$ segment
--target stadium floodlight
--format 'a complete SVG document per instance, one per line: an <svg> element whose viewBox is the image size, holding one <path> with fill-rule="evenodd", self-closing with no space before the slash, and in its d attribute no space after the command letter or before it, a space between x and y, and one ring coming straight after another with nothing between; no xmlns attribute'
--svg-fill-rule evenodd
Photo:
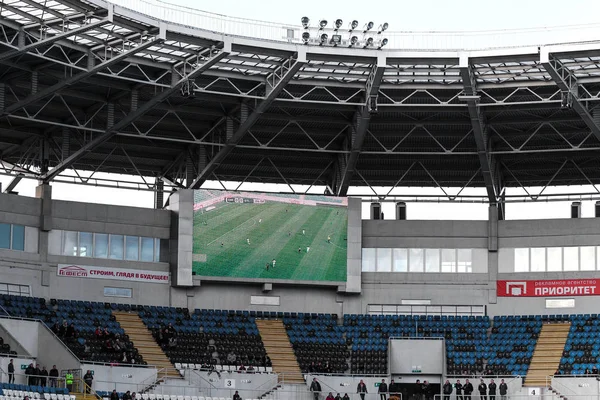
<svg viewBox="0 0 600 400"><path fill-rule="evenodd" d="M324 34L321 34L320 39L320 45L326 44L328 39L328 35L326 33L322 33Z"/></svg>
<svg viewBox="0 0 600 400"><path fill-rule="evenodd" d="M357 20L353 20L349 25L350 29L349 28L349 32L351 32L358 27L359 23Z"/></svg>
<svg viewBox="0 0 600 400"><path fill-rule="evenodd" d="M304 44L308 44L310 39L310 33L305 31L302 35L302 39Z"/></svg>
<svg viewBox="0 0 600 400"><path fill-rule="evenodd" d="M331 38L330 44L333 44L334 46L334 47L339 45L341 42L342 36L338 34L333 34Z"/></svg>
<svg viewBox="0 0 600 400"><path fill-rule="evenodd" d="M343 24L343 20L341 19L337 19L335 22L335 30L337 31Z"/></svg>
<svg viewBox="0 0 600 400"><path fill-rule="evenodd" d="M305 16L306 17L302 17L301 20L302 26L306 29L308 28L310 23L310 19L309 18Z"/></svg>
<svg viewBox="0 0 600 400"><path fill-rule="evenodd" d="M379 42L378 49L380 49L386 45L388 44L388 39L386 38L384 38Z"/></svg>
<svg viewBox="0 0 600 400"><path fill-rule="evenodd" d="M384 23L380 25L378 30L378 34L380 34L388 29L389 25L388 23Z"/></svg>
<svg viewBox="0 0 600 400"><path fill-rule="evenodd" d="M365 44L363 48L371 47L373 45L374 39L371 37L370 37L366 39Z"/></svg>
<svg viewBox="0 0 600 400"><path fill-rule="evenodd" d="M373 28L374 24L372 21L371 21L366 24L365 24L363 33L366 33Z"/></svg>
<svg viewBox="0 0 600 400"><path fill-rule="evenodd" d="M320 20L319 25L320 25L320 29L322 29L326 27L328 23L328 21L324 19L322 20Z"/></svg>
<svg viewBox="0 0 600 400"><path fill-rule="evenodd" d="M356 36L352 36L349 41L349 46L347 47L352 47L356 45L358 42L358 37Z"/></svg>

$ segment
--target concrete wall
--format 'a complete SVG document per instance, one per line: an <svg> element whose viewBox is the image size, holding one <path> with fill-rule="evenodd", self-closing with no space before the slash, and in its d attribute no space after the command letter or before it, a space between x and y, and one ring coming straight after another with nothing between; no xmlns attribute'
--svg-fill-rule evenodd
<svg viewBox="0 0 600 400"><path fill-rule="evenodd" d="M540 273L519 274L509 273L497 263L508 263L495 251L515 247L593 245L600 243L600 221L594 218L530 221L495 221L490 211L491 221L438 221L350 220L349 240L353 243L353 252L349 256L349 284L344 287L298 285L294 282L276 283L266 294L280 297L280 306L250 306L250 296L265 294L261 283L200 281L189 277L189 241L191 218L180 210L188 206L190 192L184 190L173 198L172 210L153 210L52 200L49 186L42 186L38 191L38 199L0 193L0 221L26 225L26 252L0 250L0 282L30 285L34 296L184 307L273 311L323 312L341 314L366 312L368 304L399 304L404 300L429 300L436 305L486 305L490 314L573 312L596 312L594 297L577 297L575 310L546 310L544 299L497 298L496 293L496 279L563 279L595 277L595 273ZM359 243L366 248L471 248L484 255L474 261L474 273L465 274L395 273L359 273L360 249ZM153 263L59 256L61 230L89 231L161 238L161 262ZM56 266L63 263L171 272L175 286L120 281L57 277ZM103 296L104 286L132 288L133 298L107 298Z"/></svg>
<svg viewBox="0 0 600 400"><path fill-rule="evenodd" d="M117 367L113 366L90 364L81 364L81 368L84 374L89 370L93 371L94 380L92 388L97 391L111 391L115 389L119 392L123 392L130 391L137 392L148 386L152 383L156 381L157 373L156 368Z"/></svg>
<svg viewBox="0 0 600 400"><path fill-rule="evenodd" d="M38 321L3 318L0 317L0 325L15 338L31 357L36 359L41 366L46 366L49 371L52 365L57 365L58 369L78 369L80 366L80 362L58 338L45 325Z"/></svg>

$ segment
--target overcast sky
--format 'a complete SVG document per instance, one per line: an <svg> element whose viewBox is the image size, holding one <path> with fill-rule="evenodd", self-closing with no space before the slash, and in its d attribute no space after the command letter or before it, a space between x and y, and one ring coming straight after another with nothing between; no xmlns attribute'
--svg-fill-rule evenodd
<svg viewBox="0 0 600 400"><path fill-rule="evenodd" d="M517 29L600 23L600 1L584 0L559 1L549 0L542 1L434 0L407 1L403 0L357 1L329 1L305 0L301 1L245 0L170 0L172 4L230 16L299 25L301 17L306 16L315 21L323 18L332 21L338 18L348 21L355 19L362 21L371 20L378 24L388 21L391 31L464 31ZM53 183L53 198L95 203L153 207L153 192L148 192ZM409 203L408 216L412 219L487 219L488 207L484 204L459 204ZM570 214L570 202L538 202L525 204L508 204L507 209L507 219L556 218L568 218ZM24 180L14 189L24 196L34 196L36 181ZM583 217L592 217L594 213L594 201L585 201L583 205ZM383 205L386 218L393 216L393 203ZM575 192L597 192L593 187L574 188L566 189ZM10 182L10 177L0 176L0 181L4 187ZM565 191L565 188L548 188L544 193ZM147 1L155 4L156 0L139 0L140 7ZM265 190L277 190L270 186L261 186ZM105 174L97 174L96 177L111 177ZM131 0L115 0L116 4L121 1L132 2ZM424 188L414 188L423 194ZM257 188L245 185L246 189ZM368 212L368 204L363 211ZM212 184L216 189L220 185Z"/></svg>

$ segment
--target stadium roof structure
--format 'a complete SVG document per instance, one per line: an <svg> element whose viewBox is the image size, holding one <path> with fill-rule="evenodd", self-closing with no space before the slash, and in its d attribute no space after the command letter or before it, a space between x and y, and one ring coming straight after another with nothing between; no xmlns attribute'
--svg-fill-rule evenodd
<svg viewBox="0 0 600 400"><path fill-rule="evenodd" d="M199 188L206 180L279 183L291 185L325 185L333 195L345 195L350 186L363 186L365 194L394 196L400 187L485 188L478 200L495 204L507 201L506 188L523 188L528 199L539 199L526 188L554 185L591 185L600 184L600 37L598 25L526 32L449 33L425 34L386 32L390 43L384 48L349 47L346 40L337 46L301 43L302 28L223 17L140 0L121 0L122 6L99 0L4 0L0 6L0 173L15 176L5 191L11 191L22 178L127 187L126 183L94 178L94 172L140 175L146 183L133 185L138 189L161 191L171 188ZM565 39L584 30L586 41L563 43ZM445 197L451 201L471 199L461 191Z"/></svg>

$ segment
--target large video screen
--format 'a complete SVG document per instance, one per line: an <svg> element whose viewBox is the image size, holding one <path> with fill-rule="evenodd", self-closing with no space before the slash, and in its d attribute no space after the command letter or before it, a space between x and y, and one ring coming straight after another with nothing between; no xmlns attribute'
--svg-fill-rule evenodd
<svg viewBox="0 0 600 400"><path fill-rule="evenodd" d="M217 277L280 279L346 282L347 249L348 198L308 195L234 192L201 189L194 192L194 217L193 270L195 275Z"/></svg>

